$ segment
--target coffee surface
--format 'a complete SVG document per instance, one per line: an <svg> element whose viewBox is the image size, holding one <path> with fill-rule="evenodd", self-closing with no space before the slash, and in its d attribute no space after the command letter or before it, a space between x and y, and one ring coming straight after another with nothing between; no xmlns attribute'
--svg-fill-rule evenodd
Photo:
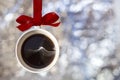
<svg viewBox="0 0 120 80"><path fill-rule="evenodd" d="M49 65L53 60L55 56L54 44L53 43L48 37L42 34L35 34L31 36L26 39L23 44L21 50L22 57L26 64L33 68L39 68L37 69L43 68Z"/></svg>

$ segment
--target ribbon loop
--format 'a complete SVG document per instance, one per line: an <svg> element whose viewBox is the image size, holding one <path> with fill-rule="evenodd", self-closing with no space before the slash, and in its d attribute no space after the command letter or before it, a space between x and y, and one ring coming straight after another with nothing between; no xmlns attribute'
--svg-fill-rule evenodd
<svg viewBox="0 0 120 80"><path fill-rule="evenodd" d="M52 12L50 13L49 13L43 16L42 20L42 24L44 25L48 25L57 24L55 23L59 18L59 17L56 13Z"/></svg>
<svg viewBox="0 0 120 80"><path fill-rule="evenodd" d="M42 17L42 0L33 0L34 2L34 8L33 6L34 10L34 14L33 18L25 15L22 15L15 20L21 25L17 26L18 29L22 31L26 31L27 30L33 26L48 25L55 27L56 27L61 23L56 21L60 18L59 17L56 13L52 12L48 13Z"/></svg>
<svg viewBox="0 0 120 80"><path fill-rule="evenodd" d="M32 21L32 18L28 16L24 15L20 15L22 16L18 17L16 21L21 24L24 24L28 22L28 21Z"/></svg>

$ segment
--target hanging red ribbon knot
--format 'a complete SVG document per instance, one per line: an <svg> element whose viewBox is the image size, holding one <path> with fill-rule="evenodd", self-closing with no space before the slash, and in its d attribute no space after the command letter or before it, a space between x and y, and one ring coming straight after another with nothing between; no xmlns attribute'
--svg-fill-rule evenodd
<svg viewBox="0 0 120 80"><path fill-rule="evenodd" d="M48 13L42 17L42 0L33 0L33 4L34 2L33 6L34 10L33 8L34 12L33 18L25 15L20 15L22 16L18 17L16 21L20 24L22 25L17 26L18 29L22 31L26 31L27 30L33 26L48 25L55 27L57 27L60 23L61 22L56 22L59 18L59 17L56 13L52 12Z"/></svg>

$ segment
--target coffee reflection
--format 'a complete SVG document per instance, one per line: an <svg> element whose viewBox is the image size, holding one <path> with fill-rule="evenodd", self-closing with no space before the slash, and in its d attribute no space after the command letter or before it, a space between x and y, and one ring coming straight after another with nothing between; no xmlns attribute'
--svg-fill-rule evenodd
<svg viewBox="0 0 120 80"><path fill-rule="evenodd" d="M37 68L40 69L45 67L49 65L53 60L55 56L54 44L53 43L48 37L42 34L36 34L32 35L25 40L23 44L21 49L22 57L26 64L33 68Z"/></svg>

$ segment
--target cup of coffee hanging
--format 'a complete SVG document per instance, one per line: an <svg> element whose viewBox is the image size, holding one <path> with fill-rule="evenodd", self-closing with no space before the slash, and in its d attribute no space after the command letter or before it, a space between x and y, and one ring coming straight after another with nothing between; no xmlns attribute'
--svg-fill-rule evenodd
<svg viewBox="0 0 120 80"><path fill-rule="evenodd" d="M16 44L16 46L15 50L17 59L21 66L25 69L31 72L37 73L39 72L48 70L54 66L57 61L59 54L59 46L57 41L55 37L49 32L45 30L38 28L33 28L36 27L41 27L39 26L44 25L49 26L56 27L61 23L56 21L59 20L59 16L56 13L52 12L45 14L47 15L42 16L42 0L33 0L34 5L33 6L34 10L34 14L33 17L25 16L27 15L22 15L19 17L18 17L16 21L21 25L17 26L18 29L23 32L23 33L18 40Z"/></svg>

